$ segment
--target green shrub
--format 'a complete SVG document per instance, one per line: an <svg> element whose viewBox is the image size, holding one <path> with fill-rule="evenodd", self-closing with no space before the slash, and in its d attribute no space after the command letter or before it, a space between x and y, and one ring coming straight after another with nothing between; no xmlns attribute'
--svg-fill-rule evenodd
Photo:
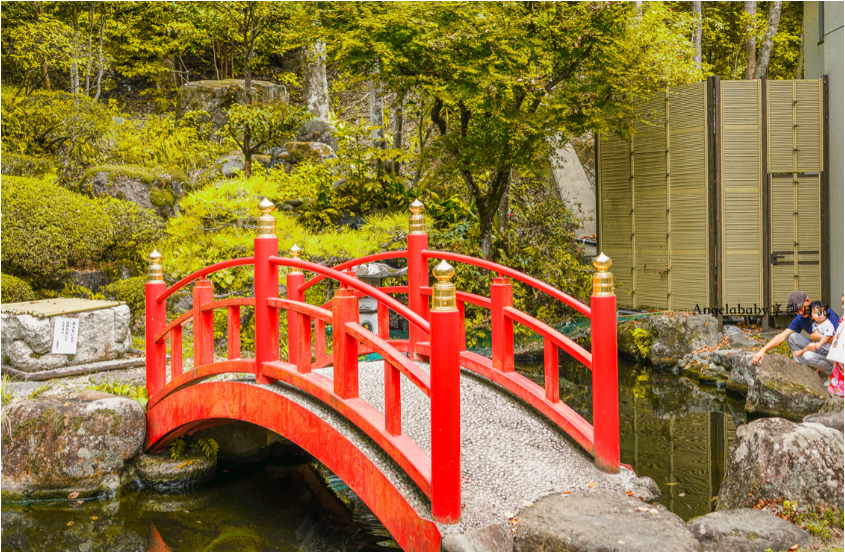
<svg viewBox="0 0 845 553"><path fill-rule="evenodd" d="M149 245L160 239L163 234L165 226L164 222L154 210L144 208L134 203L110 198L104 198L100 200L102 209L111 217L112 223L113 242L104 255L107 260L114 261L127 260L138 266L143 266L147 255L151 249Z"/></svg>
<svg viewBox="0 0 845 553"><path fill-rule="evenodd" d="M15 272L30 274L40 277L53 277L70 267L81 267L98 260L112 241L113 222L111 217L102 207L102 202L79 195L45 181L20 177L4 177L2 185L2 234L3 240L2 261Z"/></svg>
<svg viewBox="0 0 845 553"><path fill-rule="evenodd" d="M130 309L132 320L132 327L137 326L140 317L143 317L145 310L145 277L136 277L118 281L107 285L103 287L102 292L105 297L112 300L125 302Z"/></svg>
<svg viewBox="0 0 845 553"><path fill-rule="evenodd" d="M0 277L0 296L2 303L14 303L19 302L32 301L36 299L35 293L30 285L25 281L12 275L1 274Z"/></svg>
<svg viewBox="0 0 845 553"><path fill-rule="evenodd" d="M27 155L10 153L4 152L2 158L2 174L13 176L36 177L40 178L56 172L56 168L51 160Z"/></svg>
<svg viewBox="0 0 845 553"><path fill-rule="evenodd" d="M2 109L0 115L2 121L4 149L8 148L22 154L33 156L54 156L81 161L93 159L99 152L97 141L107 133L112 124L111 114L103 104L83 95L74 95L66 92L39 90L30 95L16 95L8 89L4 89L2 95Z"/></svg>

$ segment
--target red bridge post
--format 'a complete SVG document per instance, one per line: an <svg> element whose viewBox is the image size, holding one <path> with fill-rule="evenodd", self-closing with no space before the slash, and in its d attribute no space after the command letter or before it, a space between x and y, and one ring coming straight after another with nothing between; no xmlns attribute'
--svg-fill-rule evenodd
<svg viewBox="0 0 845 553"><path fill-rule="evenodd" d="M511 280L505 277L498 277L493 279L491 287L491 332L492 360L493 368L505 373L514 371L514 346L513 321L505 315L504 308L513 306L513 294Z"/></svg>
<svg viewBox="0 0 845 553"><path fill-rule="evenodd" d="M213 302L213 283L205 279L201 279L195 283L193 290L193 320L194 342L194 368L214 362L214 322L213 311L203 311L202 306Z"/></svg>
<svg viewBox="0 0 845 553"><path fill-rule="evenodd" d="M334 365L333 371L334 393L342 399L348 399L357 398L359 393L358 368L358 345L357 340L346 332L345 323L359 323L359 310L358 301L354 294L354 290L344 285L336 290L332 302L332 309L333 313L332 326ZM355 273L351 271L343 271L347 275L355 277Z"/></svg>
<svg viewBox="0 0 845 553"><path fill-rule="evenodd" d="M431 464L432 468L431 485L432 517L438 522L452 524L459 522L461 510L460 375L460 352L463 348L459 345L461 318L456 303L456 287L450 281L455 273L455 269L444 260L433 269L433 274L438 281L433 287L430 321L431 325Z"/></svg>
<svg viewBox="0 0 845 553"><path fill-rule="evenodd" d="M275 381L262 375L264 363L276 361L279 359L279 333L278 310L268 305L268 298L278 298L278 267L269 262L269 258L278 255L278 241L275 231L275 220L272 215L275 205L265 197L258 205L261 214L258 218L257 233L254 243L255 323L255 361L256 383L261 384L271 383Z"/></svg>
<svg viewBox="0 0 845 553"><path fill-rule="evenodd" d="M593 277L593 292L590 305L591 314L592 374L594 449L596 466L605 472L618 473L620 469L620 447L618 385L616 313L616 297L614 291L612 274L607 271L613 261L602 253L592 262L597 270Z"/></svg>
<svg viewBox="0 0 845 553"><path fill-rule="evenodd" d="M166 289L166 285L163 279L162 255L155 250L148 257L147 281L145 285L145 339L146 361L146 385L150 398L166 384L166 343L162 340L160 344L155 344L155 337L166 325L166 302L159 303L157 299Z"/></svg>
<svg viewBox="0 0 845 553"><path fill-rule="evenodd" d="M302 333L299 329L301 318L298 314L289 311L287 315L288 335L288 363L297 364L298 356L299 351L303 349L300 343ZM287 274L286 278L287 298L293 301L304 302L304 293L300 291L300 287L304 284L304 274L301 270L294 268ZM298 246L294 244L289 253L291 258L299 258L301 250Z"/></svg>
<svg viewBox="0 0 845 553"><path fill-rule="evenodd" d="M422 252L428 248L428 238L425 225L424 206L417 198L410 206L412 214L409 220L409 233L407 237L408 267L408 308L428 321L428 301L422 293L421 288L428 286L428 260L422 256ZM418 359L416 352L416 343L427 341L425 333L414 325L409 325L409 352L412 359Z"/></svg>

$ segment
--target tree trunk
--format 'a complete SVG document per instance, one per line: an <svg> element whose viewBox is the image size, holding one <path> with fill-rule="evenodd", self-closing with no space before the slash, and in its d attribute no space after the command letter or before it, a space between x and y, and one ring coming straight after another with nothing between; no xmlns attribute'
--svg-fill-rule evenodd
<svg viewBox="0 0 845 553"><path fill-rule="evenodd" d="M250 144L251 138L251 134L249 126L247 126L244 133L243 143L244 165L244 174L247 179L251 176L251 163L252 153Z"/></svg>
<svg viewBox="0 0 845 553"><path fill-rule="evenodd" d="M696 19L693 35L693 41L696 53L694 59L697 68L701 71L702 65L702 9L701 0L691 1L691 10L693 15Z"/></svg>
<svg viewBox="0 0 845 553"><path fill-rule="evenodd" d="M43 85L46 90L51 90L48 67L45 59L42 63L41 71L42 73Z"/></svg>
<svg viewBox="0 0 845 553"><path fill-rule="evenodd" d="M757 10L756 1L744 1L744 6L746 14L750 16L750 20L746 28L746 39L744 45L748 60L744 78L749 79L754 78L756 63L756 12Z"/></svg>
<svg viewBox="0 0 845 553"><path fill-rule="evenodd" d="M493 260L493 228L496 209L484 209L477 203L479 210L480 232L480 245L484 258L491 261Z"/></svg>
<svg viewBox="0 0 845 553"><path fill-rule="evenodd" d="M403 143L404 119L404 108L403 104L404 98L397 98L398 104L394 111L393 147L396 150L401 150ZM391 172L396 175L400 175L401 166L401 162L394 159L391 163Z"/></svg>
<svg viewBox="0 0 845 553"><path fill-rule="evenodd" d="M498 229L501 234L506 231L508 226L510 213L509 208L509 185L502 196L498 209Z"/></svg>
<svg viewBox="0 0 845 553"><path fill-rule="evenodd" d="M768 68L770 62L773 45L773 40L778 30L781 13L782 2L778 1L770 2L767 28L760 50L760 58L754 72L754 78L757 79L767 76ZM802 41L803 39L803 31L802 33Z"/></svg>
<svg viewBox="0 0 845 553"><path fill-rule="evenodd" d="M247 3L243 10L244 17L243 30L244 48L243 52L244 78L246 101L247 105L252 106L251 76L251 67L252 43L250 40L250 34L252 30L252 7L251 3ZM246 162L249 163L248 159Z"/></svg>
<svg viewBox="0 0 845 553"><path fill-rule="evenodd" d="M72 61L70 68L70 90L73 95L77 94L79 90L79 81L78 62L76 61ZM74 2L73 12L74 22L74 39L73 43L74 47L74 60L75 60L79 47L79 23L78 10Z"/></svg>
<svg viewBox="0 0 845 553"><path fill-rule="evenodd" d="M384 149L386 145L384 139L384 107L381 84L372 79L369 83L370 96L369 97L370 119L370 125L379 127L371 131L371 138L375 147Z"/></svg>
<svg viewBox="0 0 845 553"><path fill-rule="evenodd" d="M104 71L104 56L103 52L104 30L106 18L105 5L101 6L101 18L99 42L99 70L96 82L96 94L94 98L95 102L100 98L102 78Z"/></svg>
<svg viewBox="0 0 845 553"><path fill-rule="evenodd" d="M303 97L306 105L316 119L328 120L330 116L330 106L325 63L326 59L326 46L324 41L317 41L309 47L302 47L301 52L303 83Z"/></svg>

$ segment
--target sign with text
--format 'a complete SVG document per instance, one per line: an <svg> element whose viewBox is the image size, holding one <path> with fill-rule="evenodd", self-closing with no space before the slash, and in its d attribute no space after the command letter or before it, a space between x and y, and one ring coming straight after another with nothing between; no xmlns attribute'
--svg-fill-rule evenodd
<svg viewBox="0 0 845 553"><path fill-rule="evenodd" d="M55 323L52 354L66 354L75 355L77 350L77 346L79 323L79 318L56 317Z"/></svg>

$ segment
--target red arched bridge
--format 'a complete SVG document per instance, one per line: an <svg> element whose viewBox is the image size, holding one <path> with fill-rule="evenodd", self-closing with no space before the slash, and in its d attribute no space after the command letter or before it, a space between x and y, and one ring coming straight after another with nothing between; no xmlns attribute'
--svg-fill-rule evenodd
<svg viewBox="0 0 845 553"><path fill-rule="evenodd" d="M225 261L197 271L166 288L159 253L151 254L146 287L146 375L149 394L147 448L159 451L178 436L234 419L255 423L287 437L328 466L360 496L405 550L440 549L439 527L410 504L405 493L372 452L387 456L429 503L430 518L441 524L456 524L462 517L462 457L472 453L461 442L462 389L461 368L512 393L579 444L602 472L619 473L619 430L616 347L616 303L607 257L597 258L593 293L589 307L551 286L512 269L488 261L448 252L429 250L422 203L413 203L406 250L373 254L330 268L304 261L295 245L290 257L279 257L272 202L262 200L253 256ZM550 295L591 320L592 353L512 304L512 278ZM558 350L562 349L593 371L593 426L559 399ZM514 371L514 324L521 324L544 338L544 387ZM213 285L206 277L217 270L254 265L255 298L214 299ZM464 330L464 306L468 303L491 310L492 358L467 351ZM357 279L351 268L365 263L394 258L407 259L407 285L376 288ZM403 430L403 396L409 382L427 397L426 413L414 415L430 422L430 441L421 445ZM448 262L469 264L495 272L489 298L458 291L450 281L455 271ZM367 402L360 392L359 355L378 353L384 361L381 398ZM254 308L255 357L244 358L240 346L240 309ZM166 300L193 281L193 309L167 323ZM322 307L304 302L305 290L327 277L340 283L332 300ZM227 359L214 359L214 310L227 312ZM372 297L378 304L377 334L359 324L358 298ZM409 338L404 340L389 339L389 309L409 321ZM193 367L183 366L183 326L193 324ZM280 357L280 311L287 312L288 359ZM250 373L254 379L204 382L223 373ZM279 297L279 267L286 267L286 298ZM440 260L432 272L437 282L429 287L429 260ZM371 447L362 447L350 436L364 434ZM391 296L407 294L407 306ZM331 352L327 347L327 326L331 326ZM331 420L342 420L345 430ZM304 272L316 275L306 281Z"/></svg>

